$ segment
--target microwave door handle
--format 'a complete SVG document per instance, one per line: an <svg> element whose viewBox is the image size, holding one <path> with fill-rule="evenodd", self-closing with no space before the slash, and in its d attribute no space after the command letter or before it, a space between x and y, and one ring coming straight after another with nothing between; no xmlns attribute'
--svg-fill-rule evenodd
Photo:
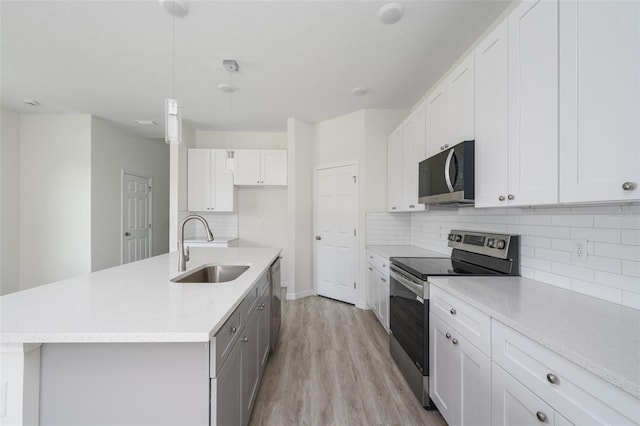
<svg viewBox="0 0 640 426"><path fill-rule="evenodd" d="M460 174L460 168L457 155L454 151L453 158L455 169L455 177L453 183L453 187L455 188L458 183L459 178Z"/></svg>
<svg viewBox="0 0 640 426"><path fill-rule="evenodd" d="M454 192L454 188L452 184L449 172L452 158L454 154L454 149L452 148L449 152L445 163L445 167L444 171L445 179L446 184L450 192Z"/></svg>

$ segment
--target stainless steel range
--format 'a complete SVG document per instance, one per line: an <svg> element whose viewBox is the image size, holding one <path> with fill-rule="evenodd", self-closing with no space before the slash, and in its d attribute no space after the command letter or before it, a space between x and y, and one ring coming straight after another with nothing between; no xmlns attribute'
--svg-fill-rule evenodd
<svg viewBox="0 0 640 426"><path fill-rule="evenodd" d="M519 276L519 236L468 231L452 230L448 237L449 247L453 248L451 258L413 258L399 257L391 258L390 275L390 353L416 396L425 408L433 408L429 396L428 380L429 352L429 294L428 277L433 276L454 276L458 275L477 276Z"/></svg>

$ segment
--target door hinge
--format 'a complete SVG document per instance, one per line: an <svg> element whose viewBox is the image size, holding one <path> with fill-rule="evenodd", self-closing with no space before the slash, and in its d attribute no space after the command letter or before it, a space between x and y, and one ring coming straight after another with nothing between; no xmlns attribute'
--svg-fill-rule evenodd
<svg viewBox="0 0 640 426"><path fill-rule="evenodd" d="M353 183L356 183L356 179L357 180L355 175L351 177L353 177Z"/></svg>
<svg viewBox="0 0 640 426"><path fill-rule="evenodd" d="M353 283L353 288L356 289L356 282Z"/></svg>
<svg viewBox="0 0 640 426"><path fill-rule="evenodd" d="M357 234L356 229L353 230L353 235L356 236Z"/></svg>
<svg viewBox="0 0 640 426"><path fill-rule="evenodd" d="M148 227L149 228L153 227L152 226L149 222Z"/></svg>

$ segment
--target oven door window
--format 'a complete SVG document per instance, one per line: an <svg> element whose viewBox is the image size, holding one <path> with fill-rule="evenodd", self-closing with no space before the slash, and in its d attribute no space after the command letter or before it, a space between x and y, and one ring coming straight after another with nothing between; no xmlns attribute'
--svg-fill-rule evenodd
<svg viewBox="0 0 640 426"><path fill-rule="evenodd" d="M425 304L421 302L415 294L396 280L391 277L390 294L390 328L393 335L410 358L423 374L426 374L426 367L425 362L426 358L424 341L425 337Z"/></svg>

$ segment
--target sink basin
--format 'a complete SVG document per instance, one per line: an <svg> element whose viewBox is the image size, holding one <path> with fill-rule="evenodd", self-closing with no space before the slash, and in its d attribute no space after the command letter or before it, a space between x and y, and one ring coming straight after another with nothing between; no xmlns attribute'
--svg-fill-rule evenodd
<svg viewBox="0 0 640 426"><path fill-rule="evenodd" d="M217 283L226 282L234 280L244 273L250 266L245 265L205 265L193 271L181 276L179 276L171 280L172 282L181 283Z"/></svg>

